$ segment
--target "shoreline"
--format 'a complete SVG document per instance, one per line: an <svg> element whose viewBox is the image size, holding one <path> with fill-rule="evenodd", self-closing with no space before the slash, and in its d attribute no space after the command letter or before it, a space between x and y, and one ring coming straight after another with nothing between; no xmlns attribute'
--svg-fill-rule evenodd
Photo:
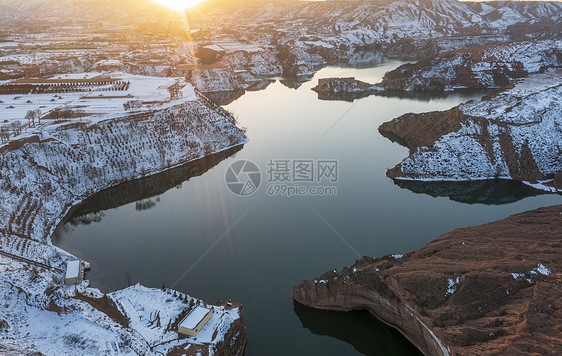
<svg viewBox="0 0 562 356"><path fill-rule="evenodd" d="M3 207L4 211L12 211L10 220L2 234L1 249L32 261L42 261L53 267L63 271L67 261L77 259L73 254L54 244L52 239L56 230L75 208L97 194L124 184L156 176L207 158L216 157L225 152L242 148L249 140L234 124L232 119L223 109L210 105L199 98L190 97L136 117L121 116L42 127L40 133L18 140L19 144L6 146L3 158L16 166L24 159L26 163L19 166L21 179L6 181L17 186L17 190L4 191L5 196L21 190L25 192L23 203L17 198L6 198L13 202ZM188 343L195 348L209 347L220 353L229 341L221 339L228 333L237 343L236 349L243 350L247 337L240 307L234 308L213 306L217 311L210 323L215 326L223 324L217 338L207 332L196 339L174 340L175 331L162 329L173 321L162 321L162 328L149 329L141 322L132 323L129 328L124 328L102 310L94 308L97 303L87 303L74 299L73 295L86 293L97 297L123 296L136 301L135 307L120 305L121 311L129 308L122 316L134 321L142 318L146 307L181 311L189 306L162 296L173 291L143 288L139 285L106 293L90 287L87 281L76 286L62 286L60 273L39 269L28 270L25 263L4 257L0 283L11 283L3 292L8 294L15 287L27 291L26 296L12 300L14 313L22 307L27 311L3 315L13 339L19 341L14 347L30 348L47 353L58 343L45 336L40 343L32 331L20 336L32 322L16 328L20 319L36 318L53 310L70 310L66 313L48 317L58 331L56 335L63 338L72 331L74 323L83 323L95 316L92 335L102 333L104 337L79 336L93 343L117 339L126 340L135 353L153 352L153 348L169 349ZM46 310L30 298L33 293L39 301L46 298L52 301ZM108 159L112 161L101 166L91 166L91 160L103 162ZM50 190L42 190L42 184L28 184L29 180L50 185ZM76 176L65 174L72 169L85 172ZM203 304L200 299L184 296L185 300ZM110 352L106 343L97 347L102 352ZM71 354L74 345L61 346ZM154 141L149 137L159 133L163 136ZM42 285L53 291L46 295ZM29 279L40 278L29 284L24 282ZM176 318L171 314L162 318ZM22 210L26 215L16 215ZM55 153L56 160L49 158ZM151 302L156 297L158 304ZM25 208L30 204L36 208Z"/></svg>
<svg viewBox="0 0 562 356"><path fill-rule="evenodd" d="M402 255L390 255L377 258L363 257L354 264L339 271L334 270L311 280L306 280L294 287L293 297L295 301L311 308L338 311L366 309L383 322L397 329L425 354L513 354L531 350L543 354L559 352L562 340L556 331L561 322L556 304L562 299L559 292L562 263L560 249L562 204L513 215L504 219L478 226L457 229L442 235L421 248Z"/></svg>
<svg viewBox="0 0 562 356"><path fill-rule="evenodd" d="M150 172L149 174L143 176L139 176L132 179L128 179L115 185L109 186L93 193L72 203L70 207L61 215L62 217L57 219L58 221L50 232L48 239L48 243L53 246L58 248L59 247L51 242L56 230L64 224L75 209L97 195L120 187L120 186L151 178L183 167L193 163L213 157L225 152L238 148L242 148L249 142L249 138L245 142L234 145L208 155L196 158L183 162L162 170Z"/></svg>

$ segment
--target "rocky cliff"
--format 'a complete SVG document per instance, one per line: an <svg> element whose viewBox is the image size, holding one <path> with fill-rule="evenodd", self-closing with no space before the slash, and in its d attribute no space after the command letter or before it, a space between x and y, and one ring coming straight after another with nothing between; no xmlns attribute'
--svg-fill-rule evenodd
<svg viewBox="0 0 562 356"><path fill-rule="evenodd" d="M519 180L542 184L544 188L551 191L556 189L545 185L553 185L554 175L562 171L562 104L559 99L562 94L562 71L558 71L534 76L521 80L511 87L501 92L488 96L479 101L472 101L458 106L448 111L419 114L407 114L381 125L379 130L386 135L394 138L410 148L410 156L394 168L386 172L388 176L396 179L445 181L476 180L500 178Z"/></svg>
<svg viewBox="0 0 562 356"><path fill-rule="evenodd" d="M452 355L531 354L554 355L562 352L562 314L560 307L562 300L561 286L562 282L562 206L555 206L515 215L503 220L476 227L463 228L447 233L420 249L404 255L395 255L378 258L364 257L353 265L338 272L331 271L313 280L307 280L294 288L293 299L311 308L341 311L366 309L386 323L395 327L427 355Z"/></svg>

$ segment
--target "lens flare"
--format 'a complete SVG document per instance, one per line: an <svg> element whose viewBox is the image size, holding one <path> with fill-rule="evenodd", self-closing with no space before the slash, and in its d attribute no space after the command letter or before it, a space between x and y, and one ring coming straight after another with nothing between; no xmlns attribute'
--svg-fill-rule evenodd
<svg viewBox="0 0 562 356"><path fill-rule="evenodd" d="M176 10L182 11L188 8L193 7L203 2L205 0L152 0L170 8Z"/></svg>

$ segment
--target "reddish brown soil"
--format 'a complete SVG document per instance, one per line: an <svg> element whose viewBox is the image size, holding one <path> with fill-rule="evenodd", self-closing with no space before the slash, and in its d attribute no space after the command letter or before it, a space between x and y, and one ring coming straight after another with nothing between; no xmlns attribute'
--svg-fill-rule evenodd
<svg viewBox="0 0 562 356"><path fill-rule="evenodd" d="M461 129L461 123L466 117L457 106L449 111L439 111L417 114L408 113L395 119L384 123L379 127L379 131L388 135L393 136L406 146L413 152L419 147L433 145L438 139L447 134Z"/></svg>
<svg viewBox="0 0 562 356"><path fill-rule="evenodd" d="M315 280L308 280L295 287L293 296L296 301L313 308L342 311L366 309L385 322L397 328L426 354L437 355L447 354L464 355L562 355L562 258L562 204L515 215L503 220L476 227L459 229L443 235L422 248L407 254L400 258L387 257L377 258L364 257L353 266L345 268L339 272L329 272ZM536 271L540 263L551 271L546 275ZM454 291L449 292L449 279L454 282ZM516 279L511 273L521 274Z"/></svg>

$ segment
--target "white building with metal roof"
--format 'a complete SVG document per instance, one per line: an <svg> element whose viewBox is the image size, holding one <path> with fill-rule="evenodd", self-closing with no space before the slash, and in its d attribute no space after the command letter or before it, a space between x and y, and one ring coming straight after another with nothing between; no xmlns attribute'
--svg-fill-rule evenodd
<svg viewBox="0 0 562 356"><path fill-rule="evenodd" d="M78 284L82 282L82 279L84 274L83 265L80 260L73 260L68 262L66 267L65 284L68 285Z"/></svg>
<svg viewBox="0 0 562 356"><path fill-rule="evenodd" d="M180 333L189 336L196 336L202 328L206 325L213 315L213 311L211 309L201 306L197 306L178 324L178 333Z"/></svg>

